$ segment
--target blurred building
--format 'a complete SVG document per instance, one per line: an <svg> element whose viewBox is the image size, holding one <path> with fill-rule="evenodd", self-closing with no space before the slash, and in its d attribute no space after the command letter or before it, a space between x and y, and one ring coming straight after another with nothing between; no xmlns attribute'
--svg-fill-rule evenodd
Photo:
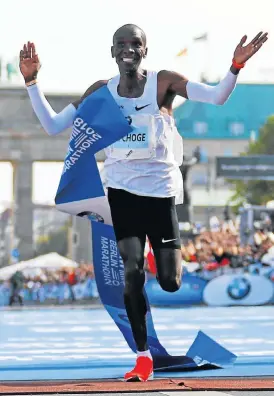
<svg viewBox="0 0 274 396"><path fill-rule="evenodd" d="M215 156L231 156L238 155L246 149L250 140L256 140L259 134L259 130L269 116L274 113L274 84L238 84L227 103L222 106L218 106L190 101L186 101L175 109L174 114L178 129L184 140L185 154L190 155L196 147L200 146L201 156L201 162L190 170L189 181L194 212L194 219L201 220L207 212L208 208L213 210L215 214L223 214L224 207L231 193L228 187L222 179L215 179Z"/></svg>
<svg viewBox="0 0 274 396"><path fill-rule="evenodd" d="M69 129L60 135L54 137L54 145L52 138L45 133L33 111L25 87L7 86L1 84L0 89L0 161L10 162L13 167L13 202L9 204L12 209L12 233L11 246L7 249L12 251L16 257L17 249L21 260L32 258L35 253L35 235L36 229L44 230L51 226L45 225L42 212L37 216L32 200L33 173L32 168L34 161L63 161L66 154L70 133ZM84 260L88 262L91 258L90 228L89 222L81 219L72 219L72 245L70 255L76 261ZM76 100L80 96L59 93L46 96L54 109L58 112L68 104ZM4 240L1 231L0 238L2 238L0 246L1 256L4 257L3 248L9 241ZM50 220L51 213L44 218ZM55 225L55 220L48 222ZM54 214L55 219L60 215ZM42 226L38 225L42 220Z"/></svg>
<svg viewBox="0 0 274 396"><path fill-rule="evenodd" d="M33 233L32 237L33 241L33 253L39 251L39 245L41 241L46 240L53 233L64 228L64 226L70 222L70 215L57 211L53 206L45 205L33 205L33 220L32 227ZM14 214L12 208L7 208L1 213L0 211L0 267L17 262L21 259L19 249L17 248L18 242L16 239L14 223ZM69 245L69 236L68 232L66 237ZM50 246L49 249L46 253L51 253ZM66 254L70 252L67 251Z"/></svg>
<svg viewBox="0 0 274 396"><path fill-rule="evenodd" d="M185 154L190 156L198 145L201 149L201 162L190 170L188 181L190 188L193 210L193 220L205 222L210 214L223 216L225 204L231 193L224 181L215 178L215 156L236 155L245 150L250 139L254 140L258 136L259 128L274 111L274 85L268 84L238 84L229 101L223 106L215 106L201 103L186 101L174 110L175 117L180 134L184 137ZM44 132L31 107L27 93L24 87L14 87L0 86L0 161L10 161L14 169L14 200L13 205L15 212L13 224L15 237L11 243L11 249L18 248L23 260L33 257L35 245L35 235L46 233L64 220L56 214L35 211L31 201L32 195L32 165L34 161L62 161L66 153L69 136L69 131L54 137L54 145L50 136ZM72 236L73 243L72 256L76 261L87 260L91 257L90 237L89 224L80 219L74 218ZM59 93L46 95L54 110L59 111L68 104L76 100L80 96ZM9 214L5 213L0 228L0 255L5 261L4 247L10 245L9 232L4 232L4 228L11 227ZM103 166L104 156L101 151L96 157L103 177Z"/></svg>

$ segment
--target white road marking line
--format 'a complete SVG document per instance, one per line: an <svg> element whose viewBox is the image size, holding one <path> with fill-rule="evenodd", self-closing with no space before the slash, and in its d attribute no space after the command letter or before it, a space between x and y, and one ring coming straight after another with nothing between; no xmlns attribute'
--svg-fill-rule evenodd
<svg viewBox="0 0 274 396"><path fill-rule="evenodd" d="M221 392L215 391L183 391L181 392L160 392L163 394L169 396L208 396L230 396L229 394Z"/></svg>

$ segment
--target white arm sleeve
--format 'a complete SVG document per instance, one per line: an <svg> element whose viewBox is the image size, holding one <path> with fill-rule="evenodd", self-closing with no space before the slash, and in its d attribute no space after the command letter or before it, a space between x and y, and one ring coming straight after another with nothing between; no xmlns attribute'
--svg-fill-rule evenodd
<svg viewBox="0 0 274 396"><path fill-rule="evenodd" d="M41 124L45 130L49 135L55 135L61 132L71 126L73 122L76 112L75 107L71 104L65 107L61 112L57 114L52 108L37 84L27 87L27 90L30 98L33 109L37 116Z"/></svg>
<svg viewBox="0 0 274 396"><path fill-rule="evenodd" d="M237 79L237 75L234 75L230 70L225 77L215 86L210 86L206 84L197 82L193 82L189 81L186 86L187 94L189 100L219 105L223 105L227 101L234 89L236 85Z"/></svg>

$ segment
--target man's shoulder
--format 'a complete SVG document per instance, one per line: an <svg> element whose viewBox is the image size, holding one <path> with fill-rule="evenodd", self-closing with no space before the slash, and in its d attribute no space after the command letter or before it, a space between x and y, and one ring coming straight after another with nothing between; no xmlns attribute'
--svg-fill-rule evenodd
<svg viewBox="0 0 274 396"><path fill-rule="evenodd" d="M164 80L168 80L172 82L173 81L181 80L182 78L184 79L186 78L182 75L174 71L163 69L158 72L158 79Z"/></svg>
<svg viewBox="0 0 274 396"><path fill-rule="evenodd" d="M184 97L187 98L186 86L188 82L188 80L185 76L173 71L167 70L161 70L158 74L158 88L162 89L165 93L165 91L169 91L173 96L175 95L179 95Z"/></svg>
<svg viewBox="0 0 274 396"><path fill-rule="evenodd" d="M107 85L107 84L109 80L98 80L89 87L84 94L82 98L84 98L86 97L97 90L106 85Z"/></svg>
<svg viewBox="0 0 274 396"><path fill-rule="evenodd" d="M157 77L158 85L159 87L159 85L164 88L162 89L167 89L174 81L174 76L173 72L165 69L161 69L163 70L158 71Z"/></svg>
<svg viewBox="0 0 274 396"><path fill-rule="evenodd" d="M89 87L82 96L81 98L76 101L72 103L77 110L78 107L85 98L107 84L109 80L98 80Z"/></svg>
<svg viewBox="0 0 274 396"><path fill-rule="evenodd" d="M174 72L164 69L162 69L158 71L158 78L166 78L172 75L173 73Z"/></svg>

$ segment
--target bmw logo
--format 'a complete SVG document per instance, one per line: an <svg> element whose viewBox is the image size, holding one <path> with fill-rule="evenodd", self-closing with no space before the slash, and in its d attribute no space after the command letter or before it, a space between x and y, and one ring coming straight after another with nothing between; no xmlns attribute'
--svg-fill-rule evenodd
<svg viewBox="0 0 274 396"><path fill-rule="evenodd" d="M251 289L251 285L249 281L245 278L243 277L237 277L239 278L234 278L227 288L227 292L230 297L235 300L239 300L244 298L250 293Z"/></svg>
<svg viewBox="0 0 274 396"><path fill-rule="evenodd" d="M87 211L85 211L80 213L76 216L83 217L87 217L89 220L99 222L104 223L104 218L100 215L98 213Z"/></svg>
<svg viewBox="0 0 274 396"><path fill-rule="evenodd" d="M89 220L94 221L95 221L99 222L104 223L104 220L102 216L96 213L92 212L88 215Z"/></svg>

